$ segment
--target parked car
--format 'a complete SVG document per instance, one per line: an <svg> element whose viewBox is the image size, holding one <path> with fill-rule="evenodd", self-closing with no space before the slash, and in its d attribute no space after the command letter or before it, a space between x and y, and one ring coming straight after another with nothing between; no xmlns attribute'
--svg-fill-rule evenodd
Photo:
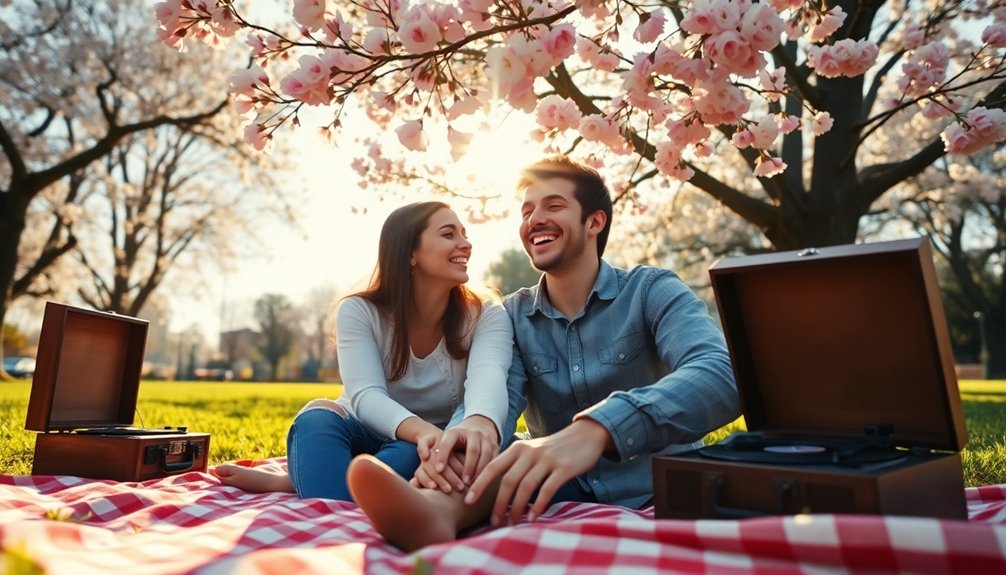
<svg viewBox="0 0 1006 575"><path fill-rule="evenodd" d="M12 356L14 357L5 357L3 361L3 368L6 373L15 378L32 378L34 374L36 365L36 358L26 357Z"/></svg>

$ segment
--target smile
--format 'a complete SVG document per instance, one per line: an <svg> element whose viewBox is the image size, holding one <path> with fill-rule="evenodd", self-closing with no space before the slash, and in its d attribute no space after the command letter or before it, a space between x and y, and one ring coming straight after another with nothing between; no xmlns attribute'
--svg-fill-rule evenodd
<svg viewBox="0 0 1006 575"><path fill-rule="evenodd" d="M548 233L546 234L541 234L535 235L529 239L531 244L537 246L555 240L559 236L556 234Z"/></svg>
<svg viewBox="0 0 1006 575"><path fill-rule="evenodd" d="M461 264L466 265L468 262L468 257L460 256L458 257L450 258L449 262L456 264Z"/></svg>

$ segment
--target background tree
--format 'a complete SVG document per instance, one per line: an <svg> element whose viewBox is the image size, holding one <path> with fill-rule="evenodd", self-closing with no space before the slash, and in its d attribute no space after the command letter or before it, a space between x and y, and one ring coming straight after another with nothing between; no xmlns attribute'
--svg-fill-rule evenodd
<svg viewBox="0 0 1006 575"><path fill-rule="evenodd" d="M259 327L261 339L259 348L263 356L270 365L271 380L277 381L280 361L287 356L293 347L296 333L295 326L298 320L294 312L294 306L286 297L280 294L266 294L255 301L254 314Z"/></svg>
<svg viewBox="0 0 1006 575"><path fill-rule="evenodd" d="M82 300L96 309L136 315L173 269L188 273L181 281L190 285L207 263L222 266L235 256L234 239L236 235L254 236L254 223L268 199L277 199L269 168L278 169L275 161L253 162L243 142L227 141L219 135L200 128L180 129L174 126L164 126L125 138L115 151L89 170L87 197L79 204L88 217L77 217L75 236L81 238L73 251L87 277L76 291ZM249 189L255 190L258 199L249 197Z"/></svg>
<svg viewBox="0 0 1006 575"><path fill-rule="evenodd" d="M889 203L886 211L875 215L870 227L881 228L908 224L916 234L929 236L939 257L944 276L951 280L943 283L948 315L958 336L957 343L976 340L977 348L984 342L989 377L1006 377L1006 283L1003 279L1006 262L1006 175L1002 169L1006 162L1006 148L976 154L953 164L941 161L902 187Z"/></svg>
<svg viewBox="0 0 1006 575"><path fill-rule="evenodd" d="M130 136L169 125L188 132L234 134L234 127L220 120L226 107L225 79L206 71L220 65L221 60L209 47L195 47L192 53L180 58L155 41L149 32L149 6L139 0L125 0L120 2L40 0L2 3L0 17L0 91L4 94L0 117L0 321L13 300L25 295L47 295L60 283L48 275L82 242L75 221L97 162L113 154Z"/></svg>
<svg viewBox="0 0 1006 575"><path fill-rule="evenodd" d="M334 340L334 313L339 301L339 290L333 285L324 285L310 291L302 308L303 326L302 331L305 338L305 349L307 353L307 360L304 376L312 379L318 377L319 371L327 358L334 358L335 349Z"/></svg>
<svg viewBox="0 0 1006 575"><path fill-rule="evenodd" d="M523 287L536 285L542 273L532 266L527 255L522 249L512 248L501 253L497 259L490 263L484 277L486 284L496 289L503 295L512 293Z"/></svg>

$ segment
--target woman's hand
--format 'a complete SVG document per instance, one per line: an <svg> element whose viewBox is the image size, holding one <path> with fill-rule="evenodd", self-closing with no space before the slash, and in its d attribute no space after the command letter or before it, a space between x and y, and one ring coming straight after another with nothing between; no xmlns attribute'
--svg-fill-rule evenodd
<svg viewBox="0 0 1006 575"><path fill-rule="evenodd" d="M434 469L438 471L451 470L450 459L460 458L463 465L461 472L461 480L464 487L471 485L472 481L499 452L499 436L495 424L486 417L479 415L472 415L456 426L445 431L440 437L433 454ZM463 452L463 457L458 453Z"/></svg>
<svg viewBox="0 0 1006 575"><path fill-rule="evenodd" d="M449 493L454 489L463 492L465 485L460 478L463 472L463 464L455 457L449 458L454 460L453 464L448 464L438 470L436 458L443 436L449 432L437 429L436 432L427 433L419 437L417 441L417 450L421 460L420 466L416 471L411 483L415 485L433 489L439 489L445 493Z"/></svg>
<svg viewBox="0 0 1006 575"><path fill-rule="evenodd" d="M499 452L499 436L495 424L484 416L476 415L467 418L461 423L454 427L438 433L429 433L421 436L417 442L417 449L422 461L411 482L415 485L443 491L448 494L453 490L464 491L484 468Z"/></svg>

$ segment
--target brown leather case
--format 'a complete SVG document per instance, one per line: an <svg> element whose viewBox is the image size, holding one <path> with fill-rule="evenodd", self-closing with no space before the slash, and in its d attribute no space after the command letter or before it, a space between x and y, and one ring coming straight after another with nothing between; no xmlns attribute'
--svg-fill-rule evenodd
<svg viewBox="0 0 1006 575"><path fill-rule="evenodd" d="M192 471L206 471L210 435L167 429L160 433L149 430L122 430L133 423L148 325L145 320L47 302L45 309L25 428L42 432L37 435L32 470L33 475L67 475L124 481L139 481Z"/></svg>
<svg viewBox="0 0 1006 575"><path fill-rule="evenodd" d="M749 433L784 444L800 445L879 440L902 456L891 461L853 464L772 463L709 458L702 450L654 459L654 505L657 518L735 518L771 514L812 513L860 513L966 518L960 451L967 441L945 318L928 239L914 239L731 258L717 263L709 270Z"/></svg>

